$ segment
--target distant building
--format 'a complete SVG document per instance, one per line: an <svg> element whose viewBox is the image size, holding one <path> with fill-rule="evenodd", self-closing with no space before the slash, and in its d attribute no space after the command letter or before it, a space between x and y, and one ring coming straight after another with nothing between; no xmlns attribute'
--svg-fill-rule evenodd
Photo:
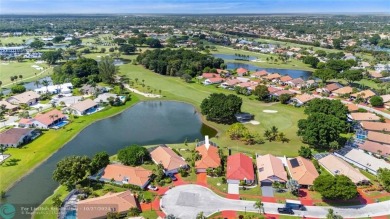
<svg viewBox="0 0 390 219"><path fill-rule="evenodd" d="M12 96L7 99L7 103L8 102L15 105L24 104L28 105L29 106L33 105L37 103L40 97L41 96L33 91L26 91L26 92Z"/></svg>

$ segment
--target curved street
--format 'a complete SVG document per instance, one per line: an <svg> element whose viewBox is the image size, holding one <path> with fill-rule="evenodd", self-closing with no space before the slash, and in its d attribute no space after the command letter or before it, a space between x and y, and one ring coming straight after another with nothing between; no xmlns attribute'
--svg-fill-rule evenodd
<svg viewBox="0 0 390 219"><path fill-rule="evenodd" d="M258 209L254 209L254 201L248 201L228 199L219 196L206 187L190 184L192 185L185 185L177 186L167 191L163 196L161 200L161 208L166 215L172 214L182 219L196 218L196 217L199 212L203 212L205 216L209 216L216 212L227 210L239 211L258 212ZM387 201L365 205L342 207L332 207L335 213L344 217L345 218L350 218L369 217L390 215L390 201ZM305 211L294 211L296 216L301 216L319 218L326 218L326 215L330 207L310 206L304 206L308 209ZM264 202L263 201L265 214L278 214L277 210L278 206L283 208L284 204Z"/></svg>

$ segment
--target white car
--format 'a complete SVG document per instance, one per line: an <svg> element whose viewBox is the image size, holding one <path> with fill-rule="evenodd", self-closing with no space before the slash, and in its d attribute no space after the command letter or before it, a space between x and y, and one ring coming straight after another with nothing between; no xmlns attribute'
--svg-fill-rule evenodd
<svg viewBox="0 0 390 219"><path fill-rule="evenodd" d="M148 185L147 189L148 188L150 190L156 191L159 189L157 187L152 185Z"/></svg>

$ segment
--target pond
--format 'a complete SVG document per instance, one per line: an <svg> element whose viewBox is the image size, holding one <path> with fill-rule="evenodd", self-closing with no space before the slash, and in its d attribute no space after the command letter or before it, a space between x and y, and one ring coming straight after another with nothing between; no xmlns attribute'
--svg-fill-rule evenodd
<svg viewBox="0 0 390 219"><path fill-rule="evenodd" d="M66 144L43 163L10 189L7 193L8 196L6 201L15 205L17 210L20 206L32 207L36 207L45 200L45 198L51 195L54 190L59 184L52 179L52 174L58 161L67 156L74 155L86 155L92 157L96 152L105 151L111 155L115 154L118 150L130 145L136 144L141 145L151 145L175 143L183 143L186 139L190 142L196 139L202 140L206 134L212 137L216 135L216 131L204 125L201 120L200 116L192 105L178 102L168 101L148 101L139 103L118 115L96 122L85 129L77 136L72 140ZM29 215L21 215L18 210L15 218L29 218ZM83 121L81 117L78 121Z"/></svg>
<svg viewBox="0 0 390 219"><path fill-rule="evenodd" d="M35 83L35 81L31 82L24 83L23 85L26 89L27 90L33 90L38 88L43 87L42 83L45 79L46 80L49 82L49 85L52 85L52 81L51 77L47 76L47 77L42 78L37 81L41 82L38 84L38 87ZM9 94L11 91L11 89L2 89L2 90L0 89L1 92L5 95Z"/></svg>
<svg viewBox="0 0 390 219"><path fill-rule="evenodd" d="M286 69L269 68L265 68L249 64L240 63L228 62L227 64L226 62L227 68L228 70L232 70L238 68L245 68L253 72L255 71L266 70L267 72L274 73L278 73L281 75L288 75L293 78L297 78L300 77L304 79L308 79L311 75L311 72L309 71L300 70Z"/></svg>
<svg viewBox="0 0 390 219"><path fill-rule="evenodd" d="M219 58L226 60L254 60L258 59L257 57L253 56L245 56L245 57L243 56L231 54L213 54L214 57Z"/></svg>

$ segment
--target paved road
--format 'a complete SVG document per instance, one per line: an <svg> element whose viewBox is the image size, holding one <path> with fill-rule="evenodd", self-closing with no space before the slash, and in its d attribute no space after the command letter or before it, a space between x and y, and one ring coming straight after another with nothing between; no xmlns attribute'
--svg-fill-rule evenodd
<svg viewBox="0 0 390 219"><path fill-rule="evenodd" d="M161 203L161 207L165 214L172 214L182 219L196 218L197 213L202 212L207 216L219 211L226 210L257 212L259 211L253 207L254 201L233 200L220 197L206 187L195 185L181 185L168 190L162 198ZM390 215L390 201L389 201L366 205L346 207L333 207L334 211L345 218L352 218L367 217ZM307 211L295 211L295 216L302 216L318 218L325 218L328 211L329 207L307 206ZM272 203L264 203L264 209L266 213L274 214L278 214L277 208L283 206L283 204Z"/></svg>

